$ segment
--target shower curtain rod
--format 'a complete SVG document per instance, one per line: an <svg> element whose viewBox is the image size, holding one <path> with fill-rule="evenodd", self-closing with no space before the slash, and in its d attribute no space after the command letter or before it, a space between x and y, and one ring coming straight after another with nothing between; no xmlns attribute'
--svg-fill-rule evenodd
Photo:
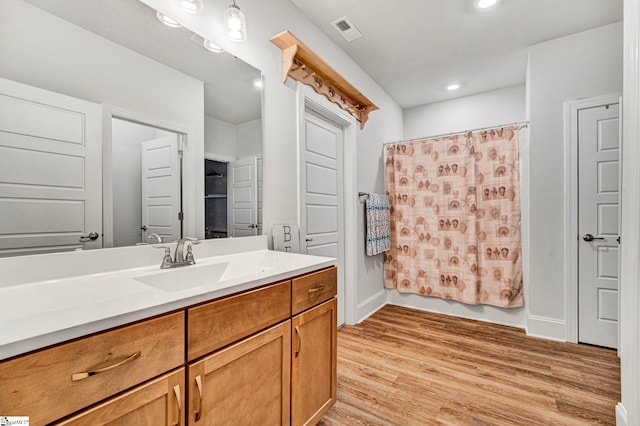
<svg viewBox="0 0 640 426"><path fill-rule="evenodd" d="M387 142L382 145L411 142L419 140L440 138L443 137L473 132L498 128L508 126L520 125L519 130L524 128L528 128L529 121L519 121L517 122L509 123L486 127L478 128L455 132L446 133L423 137L415 138L409 140L403 141Z"/></svg>

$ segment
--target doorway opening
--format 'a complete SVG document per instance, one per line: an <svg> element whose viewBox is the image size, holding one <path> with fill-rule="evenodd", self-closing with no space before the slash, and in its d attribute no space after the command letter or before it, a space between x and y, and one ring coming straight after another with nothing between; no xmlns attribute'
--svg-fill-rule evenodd
<svg viewBox="0 0 640 426"><path fill-rule="evenodd" d="M621 153L619 104L621 98L617 94L567 102L565 106L565 152L567 161L565 209L567 263L565 268L566 288L566 310L567 342L585 343L617 349L619 340L618 322L620 301L619 289L620 252L619 248L620 210L619 206L620 190L620 165Z"/></svg>
<svg viewBox="0 0 640 426"><path fill-rule="evenodd" d="M103 188L104 234L105 247L119 247L175 241L183 237L183 168L182 161L185 137L184 133L155 125L148 122L129 118L124 114L109 114L105 123L108 127L105 131Z"/></svg>
<svg viewBox="0 0 640 426"><path fill-rule="evenodd" d="M220 238L228 238L228 163L220 161L205 159L205 239Z"/></svg>

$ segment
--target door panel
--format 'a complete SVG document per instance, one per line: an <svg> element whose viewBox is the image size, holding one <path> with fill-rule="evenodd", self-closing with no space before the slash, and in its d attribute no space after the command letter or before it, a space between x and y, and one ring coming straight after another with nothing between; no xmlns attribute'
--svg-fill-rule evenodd
<svg viewBox="0 0 640 426"><path fill-rule="evenodd" d="M301 240L305 245L302 250L309 254L338 258L338 301L339 305L338 314L339 325L343 323L344 301L344 224L342 200L343 177L342 142L342 129L333 123L317 116L308 110L305 115L305 122L301 150L301 196L300 223Z"/></svg>
<svg viewBox="0 0 640 426"><path fill-rule="evenodd" d="M617 241L619 225L619 109L616 105L605 106L583 109L578 112L579 186L579 268L578 279L579 291L578 312L579 316L578 341L616 349L618 334L618 280L619 246ZM591 242L583 239L586 234L592 234L595 238Z"/></svg>
<svg viewBox="0 0 640 426"><path fill-rule="evenodd" d="M96 104L0 78L0 210L2 217L0 228L0 256L98 248L102 247L102 129L101 105ZM97 239L80 241L81 236L96 232Z"/></svg>
<svg viewBox="0 0 640 426"><path fill-rule="evenodd" d="M171 136L141 142L142 217L143 241L147 242L147 234L156 233L161 236L163 240L170 242L181 238L181 223L179 215L181 208L180 164L178 141L178 136Z"/></svg>
<svg viewBox="0 0 640 426"><path fill-rule="evenodd" d="M257 159L254 157L229 163L230 188L231 198L230 203L231 215L231 236L237 237L258 235L258 225L257 221L258 211L257 180L256 178L257 170Z"/></svg>

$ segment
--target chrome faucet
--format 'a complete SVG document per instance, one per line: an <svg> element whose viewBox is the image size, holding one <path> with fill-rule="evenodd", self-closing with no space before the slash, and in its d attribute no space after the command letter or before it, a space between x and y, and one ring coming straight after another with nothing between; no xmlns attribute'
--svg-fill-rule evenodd
<svg viewBox="0 0 640 426"><path fill-rule="evenodd" d="M185 237L176 241L176 247L173 259L171 258L170 246L158 245L154 245L155 248L162 248L165 250L160 269L166 269L196 264L192 250L192 245L201 243L197 238ZM187 249L186 256L184 253L184 248L186 244Z"/></svg>
<svg viewBox="0 0 640 426"><path fill-rule="evenodd" d="M150 241L154 241L159 244L162 244L162 238L159 234L155 233L150 233L147 235L147 239Z"/></svg>

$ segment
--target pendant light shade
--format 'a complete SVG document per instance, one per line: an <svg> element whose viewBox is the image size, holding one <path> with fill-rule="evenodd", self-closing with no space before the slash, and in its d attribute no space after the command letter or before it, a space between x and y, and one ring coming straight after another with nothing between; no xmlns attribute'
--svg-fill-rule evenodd
<svg viewBox="0 0 640 426"><path fill-rule="evenodd" d="M224 30L225 34L231 41L240 42L246 40L246 20L244 15L238 6L236 5L234 0L233 4L226 9L224 13Z"/></svg>
<svg viewBox="0 0 640 426"><path fill-rule="evenodd" d="M176 3L185 11L191 13L199 13L203 11L204 5L203 0L176 0Z"/></svg>

